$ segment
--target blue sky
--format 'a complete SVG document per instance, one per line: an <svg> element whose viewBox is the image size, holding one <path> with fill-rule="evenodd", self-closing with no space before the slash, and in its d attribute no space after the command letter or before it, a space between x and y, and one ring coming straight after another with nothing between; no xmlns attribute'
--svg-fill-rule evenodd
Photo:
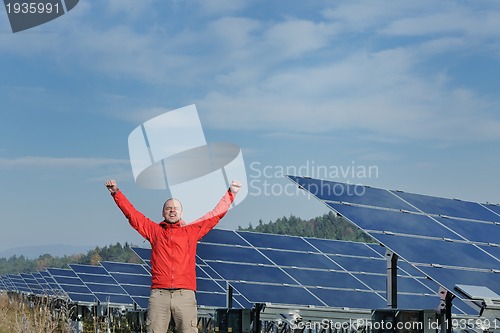
<svg viewBox="0 0 500 333"><path fill-rule="evenodd" d="M158 221L167 192L140 188L135 184L128 155L127 138L131 131L143 122L165 112L195 103L208 141L230 142L241 146L247 170L248 195L244 202L230 211L218 227L232 229L293 214L308 219L329 211L321 204L293 189L281 174L289 172L406 191L482 202L499 203L500 85L500 5L499 1L383 1L282 1L202 0L198 1L128 0L81 0L73 10L55 20L28 30L12 34L4 6L0 10L0 251L19 246L51 244L102 245L126 241L141 245L143 241L126 223L102 184L113 177L137 208Z"/></svg>

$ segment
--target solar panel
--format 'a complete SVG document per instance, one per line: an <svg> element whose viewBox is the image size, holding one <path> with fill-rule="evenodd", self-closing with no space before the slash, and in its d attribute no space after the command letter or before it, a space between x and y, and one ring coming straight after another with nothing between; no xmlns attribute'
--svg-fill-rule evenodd
<svg viewBox="0 0 500 333"><path fill-rule="evenodd" d="M390 210L377 209L333 203L327 203L328 206L342 215L352 221L356 221L360 220L364 221L362 227L366 232L375 231L383 233L389 232L394 233L406 234L418 236L441 238L460 239L462 238L445 226L439 224L435 219L425 215L408 213Z"/></svg>
<svg viewBox="0 0 500 333"><path fill-rule="evenodd" d="M404 259L414 263L422 264L461 267L472 269L486 269L484 270L500 269L500 262L495 258L473 244L462 242L456 242L444 240L430 239L407 236L396 235L378 234L373 233L374 237L389 248L393 250Z"/></svg>
<svg viewBox="0 0 500 333"><path fill-rule="evenodd" d="M227 307L227 294L229 286L228 281L221 274L222 272L217 271L197 254L196 277L197 275L197 304L206 307ZM240 294L238 290L232 289L232 308L251 308L252 304L244 297ZM227 265L234 265L234 263L227 263Z"/></svg>
<svg viewBox="0 0 500 333"><path fill-rule="evenodd" d="M246 241L246 246L250 245L254 247L261 248L279 249L289 251L314 252L318 252L311 245L306 242L303 238L299 237L276 235L258 233L244 232L240 232L236 233L229 233L234 235L238 235ZM211 241L208 239L204 238L205 243ZM222 241L224 240L219 240L218 243L227 244Z"/></svg>
<svg viewBox="0 0 500 333"><path fill-rule="evenodd" d="M341 288L354 290L359 289L369 290L372 289L358 279L347 272L337 271L295 268L284 268L285 271L303 286L321 286L325 288Z"/></svg>
<svg viewBox="0 0 500 333"><path fill-rule="evenodd" d="M483 285L498 293L500 292L500 281L498 273L500 269L500 255L498 235L500 230L500 210L497 205L486 205L453 199L448 199L373 188L359 185L353 185L301 177L289 176L290 179L325 203L330 208L361 228L379 242L418 269L425 276L417 280L425 288L429 287L425 277L453 292L455 284L476 285ZM466 313L472 313L470 308L464 308L464 304L468 304L467 299L454 299L454 305ZM399 298L405 303L403 293ZM407 288L400 284L399 288Z"/></svg>
<svg viewBox="0 0 500 333"><path fill-rule="evenodd" d="M398 191L399 192L394 192L397 196L410 204L419 210L428 214L441 215L460 218L476 220L487 221L500 222L500 216L489 210L479 203L458 200L456 199L449 199L423 195L409 193Z"/></svg>
<svg viewBox="0 0 500 333"><path fill-rule="evenodd" d="M298 267L307 268L330 269L340 269L340 266L333 261L330 257L320 253L312 253L298 252L280 251L267 249L265 250L261 250L262 254L266 256L273 264L279 266Z"/></svg>
<svg viewBox="0 0 500 333"><path fill-rule="evenodd" d="M227 232L226 230L218 229L213 229L203 237L203 242L209 243L220 244L232 245L237 246L249 246L248 242L246 241L244 237L242 238L240 233Z"/></svg>
<svg viewBox="0 0 500 333"><path fill-rule="evenodd" d="M79 304L87 305L91 305L97 303L98 299L96 297L76 274L73 270L69 269L51 268L47 268L47 271L58 285L60 289L64 291L65 295L71 302Z"/></svg>
<svg viewBox="0 0 500 333"><path fill-rule="evenodd" d="M488 209L494 212L498 215L500 216L500 205L484 204L483 206Z"/></svg>
<svg viewBox="0 0 500 333"><path fill-rule="evenodd" d="M477 245L477 247L488 253L489 253L497 258L500 258L500 247L498 246L489 246Z"/></svg>
<svg viewBox="0 0 500 333"><path fill-rule="evenodd" d="M40 276L44 279L50 288L54 296L63 297L65 296L65 293L58 284L52 276L48 271L44 270L45 271L39 271Z"/></svg>
<svg viewBox="0 0 500 333"><path fill-rule="evenodd" d="M308 306L334 306L334 302L327 298L334 294L349 300L342 305L357 308L374 308L386 303L385 295L386 279L386 261L383 253L379 252L367 244L360 243L255 233L217 230L216 237L204 237L198 247L198 255L208 268L203 271L213 278L220 277L227 281L250 303L258 302L290 304L300 304ZM436 283L430 288L431 283L422 276L414 277L400 270L399 280L410 298L414 296L427 304L433 300L434 304L439 304L438 289ZM223 255L233 251L247 253L245 257ZM356 297L360 291L365 297ZM226 240L230 244L224 244L221 239ZM239 236L245 243L237 240Z"/></svg>
<svg viewBox="0 0 500 333"><path fill-rule="evenodd" d="M37 272L32 273L32 274L35 279L40 286L42 291L42 295L49 296L55 296L55 293L47 282L43 277L41 273L39 272Z"/></svg>
<svg viewBox="0 0 500 333"><path fill-rule="evenodd" d="M7 278L4 276L0 276L0 290L5 291L11 291L10 287L7 282Z"/></svg>
<svg viewBox="0 0 500 333"><path fill-rule="evenodd" d="M231 282L231 285L243 295L251 303L272 303L294 305L326 306L326 304L310 291L305 288L296 285L292 286L282 285L258 284L247 282Z"/></svg>
<svg viewBox="0 0 500 333"><path fill-rule="evenodd" d="M411 293L428 294L435 293L435 284L429 283L427 279L422 277L422 278L411 277L401 276L398 280L398 291L402 293Z"/></svg>
<svg viewBox="0 0 500 333"><path fill-rule="evenodd" d="M9 274L8 276L11 282L14 286L17 291L20 292L27 294L32 294L32 291L20 274Z"/></svg>
<svg viewBox="0 0 500 333"><path fill-rule="evenodd" d="M349 255L359 257L374 257L378 258L383 257L383 252L377 252L376 248L372 248L369 244L358 242L339 241L335 240L322 239L316 238L304 237L304 240L308 242L316 251L326 254L339 255Z"/></svg>
<svg viewBox="0 0 500 333"><path fill-rule="evenodd" d="M151 278L151 274L143 265L130 263L120 263L103 261L99 263L107 272L116 281L141 309L147 309L150 294Z"/></svg>
<svg viewBox="0 0 500 333"><path fill-rule="evenodd" d="M151 262L150 264L151 256L151 249L136 247L131 247L131 248L144 263L150 267L151 267Z"/></svg>
<svg viewBox="0 0 500 333"><path fill-rule="evenodd" d="M369 304L370 307L377 308L385 307L387 303L385 298L378 293L370 291L362 290L355 291L355 290L330 289L320 288L309 288L310 291L323 300L327 306L339 308L360 308L360 304Z"/></svg>
<svg viewBox="0 0 500 333"><path fill-rule="evenodd" d="M209 262L210 267L216 271L224 280L233 281L240 281L244 282L248 281L275 284L297 284L292 278L277 267L273 266L259 266L237 263Z"/></svg>
<svg viewBox="0 0 500 333"><path fill-rule="evenodd" d="M95 296L101 304L107 304L113 306L119 306L134 307L134 301L127 293L108 273L103 267L98 266L75 264L70 264L69 266Z"/></svg>
<svg viewBox="0 0 500 333"><path fill-rule="evenodd" d="M217 260L229 262L235 262L255 264L261 264L268 265L272 263L255 249L250 247L242 248L244 247L237 247L231 246L231 247L205 243L200 243L197 247L198 251L196 252L199 254L203 254L203 256L199 256L204 260Z"/></svg>
<svg viewBox="0 0 500 333"><path fill-rule="evenodd" d="M3 280L8 292L9 291L18 292L18 290L17 288L11 280L9 275L5 275L4 277L3 275Z"/></svg>
<svg viewBox="0 0 500 333"><path fill-rule="evenodd" d="M462 236L462 238L472 242L492 244L500 245L500 240L497 234L500 232L500 228L499 224L492 222L478 222L466 220L460 220L452 218L435 217L436 221L448 228L455 231L458 234Z"/></svg>
<svg viewBox="0 0 500 333"><path fill-rule="evenodd" d="M386 261L382 258L375 259L373 258L362 258L364 257L355 258L343 256L335 256L327 255L333 260L343 269L352 273L370 273L386 275Z"/></svg>
<svg viewBox="0 0 500 333"><path fill-rule="evenodd" d="M302 188L314 195L321 200L326 201L355 203L355 204L371 206L375 203L377 207L382 207L397 210L417 211L418 210L397 197L390 192L385 190L358 185L352 184L347 184L338 182L291 176L287 176L293 181L297 183Z"/></svg>
<svg viewBox="0 0 500 333"><path fill-rule="evenodd" d="M41 296L45 295L43 289L32 274L30 273L21 273L20 275L28 286L31 291L32 294L37 296Z"/></svg>

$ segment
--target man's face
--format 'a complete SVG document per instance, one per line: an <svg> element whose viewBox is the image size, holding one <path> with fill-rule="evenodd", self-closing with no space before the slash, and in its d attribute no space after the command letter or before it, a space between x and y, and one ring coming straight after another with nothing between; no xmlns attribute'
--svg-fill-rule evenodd
<svg viewBox="0 0 500 333"><path fill-rule="evenodd" d="M171 223L176 223L180 221L182 217L182 206L180 202L178 200L174 199L170 199L165 202L163 209L163 216L166 222Z"/></svg>

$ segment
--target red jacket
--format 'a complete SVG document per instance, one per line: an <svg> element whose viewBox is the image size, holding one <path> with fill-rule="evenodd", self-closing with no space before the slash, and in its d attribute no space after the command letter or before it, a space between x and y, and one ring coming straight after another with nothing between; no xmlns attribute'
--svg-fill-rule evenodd
<svg viewBox="0 0 500 333"><path fill-rule="evenodd" d="M163 221L158 224L146 217L133 206L121 191L116 192L113 196L116 203L128 220L131 226L150 242L152 250L151 259L152 288L178 288L196 290L196 250L197 242L213 228L226 213L234 199L235 194L228 190L213 210L188 225L182 220L174 224Z"/></svg>

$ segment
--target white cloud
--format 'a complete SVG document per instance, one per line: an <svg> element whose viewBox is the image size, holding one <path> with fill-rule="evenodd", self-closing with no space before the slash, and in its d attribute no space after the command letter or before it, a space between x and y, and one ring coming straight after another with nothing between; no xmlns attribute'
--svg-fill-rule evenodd
<svg viewBox="0 0 500 333"><path fill-rule="evenodd" d="M455 8L444 12L428 14L414 17L407 17L394 20L386 27L380 30L379 32L390 35L403 36L426 36L438 34L457 34L478 37L492 37L496 38L500 29L500 11L476 11L469 8Z"/></svg>
<svg viewBox="0 0 500 333"><path fill-rule="evenodd" d="M103 1L96 5L94 3L93 7L97 10L104 5L110 14L119 15L121 17L125 16L126 18L135 19L146 16L148 12L156 10L154 0L143 0L139 1L133 0L112 0Z"/></svg>
<svg viewBox="0 0 500 333"><path fill-rule="evenodd" d="M398 137L402 139L482 140L500 139L500 122L490 108L496 102L486 100L469 89L449 89L444 83L441 72L435 77L427 77L418 73L415 68L421 54L412 48L388 50L376 53L354 55L339 62L290 70L267 77L259 86L243 89L236 95L213 91L201 102L210 112L211 125L223 128L231 124L239 124L243 129L275 129L313 133L322 133L338 129L358 128L386 137Z"/></svg>
<svg viewBox="0 0 500 333"><path fill-rule="evenodd" d="M262 68L261 64L265 59L257 63L247 63L244 70L237 70L224 76L225 82L232 80L243 85L239 90L234 89L227 93L216 87L200 102L210 113L211 125L223 128L229 124L239 124L242 128L251 129L300 131L308 133L323 133L338 129L358 128L375 134L382 140L390 138L462 141L473 140L499 140L500 121L493 111L499 101L483 96L472 86L468 87L466 82L458 83L446 73L446 66L434 72L421 70L432 57L447 54L460 60L460 52L468 52L474 42L466 38L467 31L474 32L474 26L482 21L482 15L469 19L468 31L447 27L445 22L441 37L436 36L437 28L432 22L453 20L461 16L460 9L446 8L457 13L445 13L437 19L425 19L433 16L422 8L409 19L419 23L419 15L424 15L421 24L430 26L425 35L427 39L417 40L394 47L377 44L361 46L341 56L334 52L337 39L330 41L326 38L311 44L310 49L326 47L328 52L337 55L328 60L307 62L307 56L302 56L303 62L291 67L281 66ZM367 6L365 15L371 15L371 25L388 25L379 17L398 19L393 17L409 9L400 6L385 13ZM262 33L265 40L272 40L271 35L278 41L287 22L277 25ZM279 52L270 52L270 58L280 59L276 64L283 64L293 57L295 52L284 52L282 57ZM365 18L359 4L349 8L352 15L347 21ZM325 15L335 19L339 12L326 11ZM306 35L308 29L295 22ZM307 53L308 47L306 43L304 48L297 50ZM250 75L252 66L259 75ZM333 25L329 32L331 38L334 30ZM383 33L393 31L388 27ZM348 9L344 6L340 13ZM308 38L296 38L301 41ZM392 27L390 20L388 26Z"/></svg>
<svg viewBox="0 0 500 333"><path fill-rule="evenodd" d="M222 0L196 0L195 3L197 4L198 10L202 13L206 15L212 15L229 14L243 10L249 6L249 2L245 0L234 0L230 1Z"/></svg>
<svg viewBox="0 0 500 333"><path fill-rule="evenodd" d="M275 57L279 55L282 60L295 58L320 49L329 45L329 40L334 34L334 26L321 23L316 23L311 21L301 20L289 20L284 22L280 22L270 27L263 35L263 43L262 47Z"/></svg>
<svg viewBox="0 0 500 333"><path fill-rule="evenodd" d="M263 27L259 21L244 17L222 17L224 18L217 19L208 24L209 33L214 35L216 44L224 47L224 51L236 51L240 48L245 48L251 46L255 41L256 43L255 35L259 33Z"/></svg>
<svg viewBox="0 0 500 333"><path fill-rule="evenodd" d="M69 167L86 169L87 168L128 164L130 164L130 160L126 160L103 158L87 158L69 157L65 158L37 156L24 156L26 157L12 158L0 158L0 167L5 168L29 168L33 167L40 168L40 167L61 168Z"/></svg>
<svg viewBox="0 0 500 333"><path fill-rule="evenodd" d="M431 8L436 8L437 3L430 1L385 1L383 6L377 2L370 2L359 0L339 2L334 5L323 9L322 13L325 18L338 23L339 27L342 31L359 32L371 30L378 27L383 26L388 22L401 15L417 15L422 11L427 11Z"/></svg>
<svg viewBox="0 0 500 333"><path fill-rule="evenodd" d="M82 13L92 14L87 5L79 15L80 24L63 33L30 36L26 34L15 40L0 36L0 40L8 43L1 49L30 57L34 54L53 54L56 59L72 59L72 64L105 76L157 86L189 89L190 105L195 95L212 126L222 128L229 125L251 130L257 129L299 131L307 133L326 133L333 130L357 128L378 136L380 140L394 139L492 140L499 139L498 118L492 111L499 101L484 97L472 86L454 81L445 68L423 71L426 62L439 55L459 56L478 44L469 36L495 36L500 21L498 12L475 9L465 3L458 4L446 3L430 6L433 2L392 1L387 5L354 1L323 9L324 22L305 19L297 12L293 18L274 16L274 21L267 21L237 12L249 5L243 1L236 1L226 8L223 1L199 1L198 12L214 14L213 20L202 19L194 26L174 31L149 29L146 21L137 26L118 23L89 25ZM163 107L129 110L138 123L164 112ZM109 1L106 8L112 15L131 10L132 2ZM421 36L402 42L391 40L395 36ZM145 13L152 3L148 2L137 9ZM168 103L180 108L179 99Z"/></svg>

